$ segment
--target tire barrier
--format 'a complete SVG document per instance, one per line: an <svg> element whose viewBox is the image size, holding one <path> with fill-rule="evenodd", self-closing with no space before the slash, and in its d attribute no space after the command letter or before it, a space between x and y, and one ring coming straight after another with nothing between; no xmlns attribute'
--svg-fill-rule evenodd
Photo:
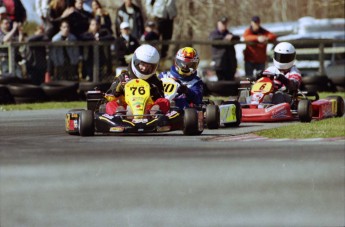
<svg viewBox="0 0 345 227"><path fill-rule="evenodd" d="M78 83L73 81L68 81L64 80L62 81L53 81L45 83L42 83L41 86L46 96L49 101L74 101L79 100L78 89Z"/></svg>
<svg viewBox="0 0 345 227"><path fill-rule="evenodd" d="M205 82L207 90L210 95L217 96L236 96L238 95L239 81L209 81Z"/></svg>
<svg viewBox="0 0 345 227"><path fill-rule="evenodd" d="M0 84L0 104L13 104L14 102L14 100L6 85Z"/></svg>
<svg viewBox="0 0 345 227"><path fill-rule="evenodd" d="M321 92L325 91L329 92L331 91L335 91L336 89L332 82L327 76L321 75L313 75L315 76L310 76L302 77L302 82L304 86L304 87L307 91L316 92L316 91Z"/></svg>
<svg viewBox="0 0 345 227"><path fill-rule="evenodd" d="M23 84L19 83L17 84L8 84L7 87L14 100L15 104L26 103L30 103L47 101L46 95L41 87L37 85L27 84Z"/></svg>

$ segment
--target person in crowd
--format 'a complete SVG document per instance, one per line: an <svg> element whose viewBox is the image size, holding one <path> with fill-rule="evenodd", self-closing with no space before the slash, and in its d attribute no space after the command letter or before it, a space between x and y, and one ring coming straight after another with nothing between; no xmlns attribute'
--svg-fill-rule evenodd
<svg viewBox="0 0 345 227"><path fill-rule="evenodd" d="M7 16L7 11L5 6L0 6L0 21L2 18L6 18Z"/></svg>
<svg viewBox="0 0 345 227"><path fill-rule="evenodd" d="M81 40L86 41L107 41L114 40L114 38L110 32L106 29L101 29L99 24L96 18L92 18L90 22L89 29L87 32L81 35ZM91 81L93 80L94 54L94 46L85 46L83 53L83 76L85 80ZM99 46L99 70L100 80L102 80L102 67L112 67L108 65L110 58L109 53L109 49L105 46Z"/></svg>
<svg viewBox="0 0 345 227"><path fill-rule="evenodd" d="M233 44L229 45L215 44L217 45L212 45L212 63L218 77L218 81L227 80L233 80L237 69L237 65L236 52ZM231 33L227 28L228 24L228 17L221 17L217 22L217 28L209 34L209 40L218 40L216 41L222 40L231 42L232 41L239 41L240 37Z"/></svg>
<svg viewBox="0 0 345 227"><path fill-rule="evenodd" d="M163 41L168 41L172 39L174 28L174 20L177 14L176 1L174 0L146 0L146 12L150 19L155 19L158 28L158 32L160 36ZM169 45L162 45L161 52L161 58L163 58L167 57L169 49Z"/></svg>
<svg viewBox="0 0 345 227"><path fill-rule="evenodd" d="M26 46L22 54L24 54L22 56L25 60L26 67L28 76L32 81L34 84L39 85L44 82L45 77L45 73L49 70L47 67L48 66L46 52L46 47L42 45L43 46ZM42 26L37 26L37 27L33 35L29 36L26 41L29 44L37 42L50 42L50 41L49 37L45 34L44 29Z"/></svg>
<svg viewBox="0 0 345 227"><path fill-rule="evenodd" d="M0 44L4 44L12 42L20 42L24 41L24 36L23 27L21 23L22 22L13 22L11 27L11 22L10 18L6 17L1 19L0 24ZM3 57L4 56L2 61L1 62L1 72L4 73L8 73L9 71L8 50L7 48L2 48L1 50L0 48L0 53ZM16 64L15 68L15 72L16 76L21 77L22 77L22 75L17 64ZM20 59L20 56L18 51L16 49L15 55L15 59L17 63Z"/></svg>
<svg viewBox="0 0 345 227"><path fill-rule="evenodd" d="M129 80L138 78L147 81L150 85L150 90L151 97L154 102L153 104L147 106L146 108L152 115L160 111L165 114L169 111L170 107L170 101L164 98L164 88L161 80L156 76L156 72L160 59L159 53L156 48L152 46L147 44L143 44L135 50L131 62L128 66L128 70L124 70L116 77L109 90L106 92L107 94L106 98L111 101L107 102L106 107L106 113L110 115L114 115L117 111L121 111L125 110L127 105L124 101L124 86Z"/></svg>
<svg viewBox="0 0 345 227"><path fill-rule="evenodd" d="M145 27L145 31L140 40L143 41L156 41L160 39L159 34L157 30L156 29L156 23L153 21L149 20L148 22L147 20Z"/></svg>
<svg viewBox="0 0 345 227"><path fill-rule="evenodd" d="M252 16L250 27L246 29L243 35L244 41L249 42L246 46L244 51L245 71L247 77L253 77L254 73L254 70L259 71L263 71L265 68L267 60L267 42L275 42L277 37L275 34L270 32L262 27L261 26L260 16Z"/></svg>
<svg viewBox="0 0 345 227"><path fill-rule="evenodd" d="M190 107L191 104L198 105L202 103L203 95L203 84L202 80L198 77L197 72L197 68L200 60L197 52L194 48L190 47L186 47L179 49L175 57L175 61L173 66L169 69L171 70L160 73L158 77L161 78L172 78L181 82L180 86L177 91L180 95L177 96L174 100L177 107L182 110L185 108Z"/></svg>
<svg viewBox="0 0 345 227"><path fill-rule="evenodd" d="M92 3L92 12L94 19L95 17L97 21L100 26L100 29L107 29L109 33L113 34L112 25L111 19L109 14L102 6L98 0L93 0Z"/></svg>
<svg viewBox="0 0 345 227"><path fill-rule="evenodd" d="M120 26L121 32L120 36L115 40L116 66L119 67L123 66L127 67L127 66L130 62L132 55L136 49L140 46L139 41L133 36L131 34L130 26L128 22L122 22Z"/></svg>
<svg viewBox="0 0 345 227"><path fill-rule="evenodd" d="M91 13L83 9L83 6L84 0L75 0L74 5L66 8L60 18L56 19L59 21L66 20L69 22L70 26L70 32L76 36L78 40L79 39L81 34L85 33L88 30L89 26L89 20L93 17Z"/></svg>
<svg viewBox="0 0 345 227"><path fill-rule="evenodd" d="M136 38L139 41L144 31L144 22L143 15L141 9L132 2L132 0L124 0L124 2L117 10L115 21L115 27L116 35L118 38L121 34L121 30L120 26L122 22L128 22L130 26L132 36Z"/></svg>
<svg viewBox="0 0 345 227"><path fill-rule="evenodd" d="M274 82L275 86L278 91L273 95L272 99L272 103L276 104L284 102L291 103L291 98L287 93L282 91L287 91L292 94L297 92L302 82L302 77L300 72L294 64L296 55L296 52L294 47L291 43L287 42L281 42L275 46L274 51L273 62L273 66L269 67L260 74L259 73L259 77L263 75L275 75L275 79Z"/></svg>
<svg viewBox="0 0 345 227"><path fill-rule="evenodd" d="M43 28L48 27L50 26L49 17L49 4L50 0L35 0L35 10L36 14L40 17Z"/></svg>
<svg viewBox="0 0 345 227"><path fill-rule="evenodd" d="M47 22L48 24L44 27L45 31L50 40L53 36L59 32L59 29L61 22L59 19L68 6L67 0L50 0L48 7L49 7L48 12L48 18Z"/></svg>
<svg viewBox="0 0 345 227"><path fill-rule="evenodd" d="M72 80L77 81L78 79L77 70L77 66L79 62L79 48L76 46L69 46L64 45L60 46L54 46L51 50L51 58L53 65L54 63L55 69L54 76L55 80ZM52 42L60 42L58 43L67 42L72 42L77 40L76 36L70 32L69 22L66 20L62 20L60 27L60 32L55 35L52 39Z"/></svg>
<svg viewBox="0 0 345 227"><path fill-rule="evenodd" d="M21 1L22 0L0 0L0 6L5 6L6 8L7 14L9 18L10 18L12 22L19 22L23 24L26 20L27 19L27 15L26 10Z"/></svg>

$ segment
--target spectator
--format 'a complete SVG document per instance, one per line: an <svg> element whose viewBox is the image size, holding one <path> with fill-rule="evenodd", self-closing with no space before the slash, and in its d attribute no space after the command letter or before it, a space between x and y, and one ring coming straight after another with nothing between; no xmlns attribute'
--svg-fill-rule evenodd
<svg viewBox="0 0 345 227"><path fill-rule="evenodd" d="M7 14L11 20L11 21L16 22L18 22L22 23L26 21L27 16L26 11L21 1L19 0L0 0L0 6L5 6L6 8Z"/></svg>
<svg viewBox="0 0 345 227"><path fill-rule="evenodd" d="M50 39L56 34L59 32L59 27L61 22L59 22L59 19L68 6L67 1L68 0L50 0L49 7L48 5L49 9L48 20L49 24L46 28L45 26L45 32L49 38Z"/></svg>
<svg viewBox="0 0 345 227"><path fill-rule="evenodd" d="M0 24L0 44L3 44L13 42L20 42L24 41L24 37L22 24L19 22L13 22L12 27L11 26L11 20L7 17L1 19ZM4 73L8 73L9 71L8 52L7 48L1 48L0 50L0 54L4 57L2 61L1 62L1 72ZM16 76L20 77L22 76L20 72L16 66L16 73L15 71ZM20 60L19 59L20 56L17 51L16 54L15 58L16 62Z"/></svg>
<svg viewBox="0 0 345 227"><path fill-rule="evenodd" d="M131 35L130 26L128 22L122 22L120 26L121 33L119 37L117 38L116 39L115 44L116 62L117 67L127 67L129 62L130 62L132 55L136 49L140 45L137 39Z"/></svg>
<svg viewBox="0 0 345 227"><path fill-rule="evenodd" d="M45 74L49 69L47 67L46 51L46 47L42 45L38 46L29 46L25 48L22 56L25 60L27 72L29 77L32 81L35 84L39 85L44 82ZM45 35L44 29L42 26L38 26L33 36L28 37L27 41L28 43L41 42L46 42L50 41L50 40L46 34Z"/></svg>
<svg viewBox="0 0 345 227"><path fill-rule="evenodd" d="M81 39L85 41L97 41L108 40L112 40L115 38L109 33L108 29L103 29L101 30L98 22L95 17L94 19L91 19L90 23L89 30L81 36ZM85 77L85 79L89 81L93 81L93 69L94 63L93 65L94 56L93 52L94 50L94 46L86 46L85 48L84 46L83 57L84 61L83 62L83 77ZM103 66L110 67L109 62L110 58L109 47L105 46L99 46L99 74L101 77L101 70ZM99 79L102 80L102 78Z"/></svg>
<svg viewBox="0 0 345 227"><path fill-rule="evenodd" d="M157 30L156 29L156 25L154 21L147 21L145 28L145 31L141 38L141 41L154 41L159 40L159 35Z"/></svg>
<svg viewBox="0 0 345 227"><path fill-rule="evenodd" d="M5 6L0 6L0 20L3 18L7 17L7 11Z"/></svg>
<svg viewBox="0 0 345 227"><path fill-rule="evenodd" d="M58 20L59 21L66 20L69 22L70 26L70 32L76 36L78 40L79 39L81 34L85 33L88 29L89 27L89 20L93 17L91 13L83 9L83 0L75 0L75 1L74 5L69 7L66 9Z"/></svg>
<svg viewBox="0 0 345 227"><path fill-rule="evenodd" d="M244 52L245 70L246 76L253 77L254 73L254 70L259 71L263 71L265 68L267 60L267 42L275 42L277 36L260 26L260 17L254 15L251 20L251 24L249 28L246 29L243 35L244 40L248 42L253 42L246 45Z"/></svg>
<svg viewBox="0 0 345 227"><path fill-rule="evenodd" d="M100 29L107 29L109 33L113 34L112 25L111 19L108 12L104 9L98 0L93 0L92 3L92 12L94 19L95 17L97 21L100 26Z"/></svg>
<svg viewBox="0 0 345 227"><path fill-rule="evenodd" d="M49 4L50 0L35 0L35 9L36 13L40 18L42 22L43 27L45 28L49 26L50 26L49 19Z"/></svg>
<svg viewBox="0 0 345 227"><path fill-rule="evenodd" d="M64 45L60 46L54 46L51 50L51 59L55 67L54 76L55 80L78 80L77 71L77 66L79 59L79 48L75 46L69 46ZM77 40L76 36L71 33L68 21L62 20L60 27L60 32L53 37L52 42L72 42Z"/></svg>
<svg viewBox="0 0 345 227"><path fill-rule="evenodd" d="M142 12L140 8L134 4L133 5L132 0L124 0L124 3L118 8L115 20L115 26L116 36L119 37L121 33L120 23L124 22L128 22L130 26L132 33L131 31L132 36L136 38L139 41L144 31L144 22Z"/></svg>
<svg viewBox="0 0 345 227"><path fill-rule="evenodd" d="M212 45L212 63L216 72L219 81L224 80L233 80L237 69L237 63L236 54L235 50L234 45L224 45L218 44L216 45ZM217 28L211 32L209 38L212 40L236 41L240 40L240 37L232 34L227 28L228 19L227 17L223 17L217 21Z"/></svg>
<svg viewBox="0 0 345 227"><path fill-rule="evenodd" d="M176 1L174 0L146 0L146 11L148 16L156 21L158 29L158 31L163 41L166 41L171 40L173 33L173 26L174 18L175 18L177 14ZM163 58L167 57L167 54L169 49L169 45L162 45L161 52L161 58Z"/></svg>

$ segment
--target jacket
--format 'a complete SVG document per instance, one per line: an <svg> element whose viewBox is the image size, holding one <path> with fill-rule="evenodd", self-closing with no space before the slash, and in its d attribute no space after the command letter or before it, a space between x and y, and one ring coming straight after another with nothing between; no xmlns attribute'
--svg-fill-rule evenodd
<svg viewBox="0 0 345 227"><path fill-rule="evenodd" d="M117 11L115 22L115 28L116 36L119 37L121 33L120 30L120 24L125 21L129 23L131 27L131 33L135 38L139 40L142 35L144 31L144 22L143 15L141 9L137 6L133 4L132 5L134 12L133 14L129 14L126 9L125 4L121 5Z"/></svg>
<svg viewBox="0 0 345 227"><path fill-rule="evenodd" d="M176 18L177 12L176 1L174 0L146 0L146 9L147 15L148 15L152 18L168 19L172 20L175 16Z"/></svg>
<svg viewBox="0 0 345 227"><path fill-rule="evenodd" d="M63 66L64 64L65 59L64 57L63 48L67 48L66 49L70 62L71 65L77 65L77 64L79 60L79 48L76 46L64 46L66 47L60 46L56 46L51 49L51 59L53 62L55 66ZM58 33L52 38L52 42L61 42L63 41L62 37L60 33ZM73 34L69 34L68 38L67 36L67 41L75 41L77 40L75 36Z"/></svg>
<svg viewBox="0 0 345 227"><path fill-rule="evenodd" d="M250 27L245 30L245 31L243 35L244 40L250 42L255 42L252 44L247 44L245 49L244 52L244 60L248 62L262 64L266 63L267 57L267 43L262 43L258 42L258 37L261 36L265 36L267 37L269 42L273 42L276 40L277 36L274 34L261 27L259 29L257 32L254 32L251 27Z"/></svg>
<svg viewBox="0 0 345 227"><path fill-rule="evenodd" d="M112 94L116 97L124 96L124 86L129 80L133 79L137 79L137 78L134 73L133 74L131 63L128 67L128 70L123 70L119 75L115 77L113 82L110 88L109 89L106 93L108 94ZM149 78L150 79L144 80L150 84L150 91L153 101L157 100L159 98L164 98L164 89L162 81L155 75L154 75Z"/></svg>

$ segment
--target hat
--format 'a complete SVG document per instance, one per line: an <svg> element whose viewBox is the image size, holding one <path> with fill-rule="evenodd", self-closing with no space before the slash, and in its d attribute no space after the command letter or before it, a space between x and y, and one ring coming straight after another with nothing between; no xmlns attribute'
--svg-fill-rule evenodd
<svg viewBox="0 0 345 227"><path fill-rule="evenodd" d="M6 7L5 6L1 6L0 9L0 14L8 13L7 12Z"/></svg>
<svg viewBox="0 0 345 227"><path fill-rule="evenodd" d="M260 17L258 16L253 16L251 20L252 21L256 23L260 23Z"/></svg>
<svg viewBox="0 0 345 227"><path fill-rule="evenodd" d="M120 29L130 28L130 26L128 22L125 21L120 24Z"/></svg>
<svg viewBox="0 0 345 227"><path fill-rule="evenodd" d="M223 23L224 24L228 22L228 17L224 16L220 18L219 21Z"/></svg>

